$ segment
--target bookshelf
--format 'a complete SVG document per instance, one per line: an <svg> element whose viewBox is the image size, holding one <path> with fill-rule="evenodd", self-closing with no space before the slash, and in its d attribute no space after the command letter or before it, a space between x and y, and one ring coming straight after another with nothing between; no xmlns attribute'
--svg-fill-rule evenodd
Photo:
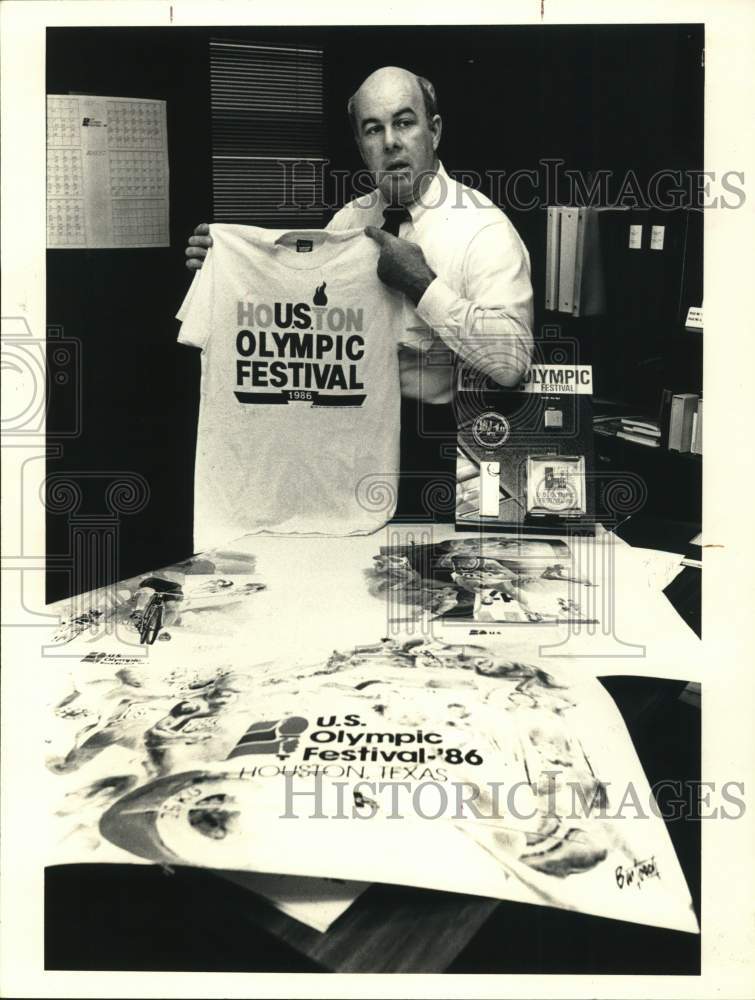
<svg viewBox="0 0 755 1000"><path fill-rule="evenodd" d="M623 472L630 472L641 477L647 489L647 498L643 509L637 512L639 516L674 520L700 525L702 516L702 456L692 453L671 451L665 447L651 448L595 428L596 474L600 477L618 476Z"/></svg>

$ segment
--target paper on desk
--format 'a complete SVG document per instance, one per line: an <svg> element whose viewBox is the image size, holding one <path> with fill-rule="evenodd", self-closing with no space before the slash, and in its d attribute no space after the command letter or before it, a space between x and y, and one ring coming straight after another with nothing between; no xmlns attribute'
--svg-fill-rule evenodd
<svg viewBox="0 0 755 1000"><path fill-rule="evenodd" d="M380 666L381 675L398 664L434 671L429 689L456 689L454 712L463 713L476 667L490 658L523 664L537 662L550 673L564 657L573 682L608 673L696 678L693 661L700 644L658 590L671 559L649 560L616 538L604 535L592 540L569 539L572 569L591 571L598 586L616 570L616 583L590 592L616 595L615 610L595 627L545 624L515 626L515 635L493 623L435 628L429 634L415 628L407 648L397 639L357 647L365 635L379 639L392 630L385 599L371 594L364 574L377 550L374 539L283 539L254 537L252 556L239 547L135 578L115 588L116 599L95 620L126 625L110 631L87 624L59 648L70 655L64 667L54 662L49 691L55 692L47 745L49 789L54 819L50 861L138 861L138 857L100 835L99 817L142 785L198 766L210 770L220 764L243 726L273 694L293 698L297 709L314 703L324 686L339 697L353 696L354 683L365 684L360 699L377 690L374 675L347 683L349 669ZM197 613L194 623L166 621L162 630L171 637L144 647L128 624L136 608L138 590L150 575L179 583L184 595L207 590L222 594L221 580L264 582L266 589ZM505 897L549 902L552 890L507 856L502 877L496 836L474 842L484 855L474 854L460 876L446 872L446 888L489 894L497 884ZM393 873L394 880L434 886L439 874L417 842L416 855ZM339 874L353 852L338 852L326 845L321 860L307 861L306 876ZM418 526L408 530L385 529L384 542L405 545L408 533L424 545L444 538L443 528ZM466 858L468 835L443 827L436 849ZM382 856L393 841L390 828L372 842L367 833L367 855ZM579 893L575 903L561 882L557 904L595 912ZM346 865L341 878L359 881L390 877ZM436 710L418 701L413 699L424 726ZM436 667L455 659L457 682ZM402 701L406 682L400 682L391 697ZM625 763L628 774L639 765L635 758ZM369 712L378 712L381 702L370 701ZM614 623L606 636L602 629L609 618ZM417 838L425 838L427 823L422 823ZM612 745L608 760L621 759ZM526 685L515 697L529 698ZM620 721L619 743L627 738ZM592 712L606 711L599 700ZM645 644L638 656L632 644ZM279 873L273 859L270 874Z"/></svg>
<svg viewBox="0 0 755 1000"><path fill-rule="evenodd" d="M521 540L490 536L482 538L455 538L428 545L417 544L382 546L367 574L369 591L385 598L391 623L408 623L424 618L432 622L496 623L502 625L537 624L561 622L596 622L596 602L589 600L589 589L595 586L588 572L574 567L571 548L562 540Z"/></svg>
<svg viewBox="0 0 755 1000"><path fill-rule="evenodd" d="M648 589L652 592L661 592L671 583L682 570L682 556L677 553L669 552L653 549L628 546L616 549L617 565L617 572L622 572L625 567L644 581Z"/></svg>
<svg viewBox="0 0 755 1000"><path fill-rule="evenodd" d="M48 611L60 618L45 650L47 656L72 659L92 650L146 657L151 648L157 657L162 644L194 634L200 637L191 646L199 652L202 646L211 645L210 637L215 634L227 644L228 638L253 627L255 615L252 606L259 603L267 585L254 573L255 557L245 553L217 550L159 570L150 571L109 586L50 605Z"/></svg>
<svg viewBox="0 0 755 1000"><path fill-rule="evenodd" d="M631 547L615 536L605 533L593 537L577 536L546 540L507 538L492 535L454 537L428 545L416 544L383 546L367 576L377 583L376 591L391 591L394 606L407 605L417 612L422 609L432 612L434 617L449 616L448 607L440 608L436 592L452 588L455 592L493 590L499 585L514 592L507 596L513 604L521 593L523 614L507 620L549 623L553 621L597 621L598 604L578 599L584 588L614 586L613 576L629 572L651 592L662 592L681 570L679 554L652 549ZM546 606L559 602L568 606L538 615L544 597ZM426 606L421 603L423 583L426 588ZM475 618L479 618L479 605L474 604ZM552 591L550 601L545 597Z"/></svg>
<svg viewBox="0 0 755 1000"><path fill-rule="evenodd" d="M58 630L64 637L75 631L75 639L45 651L47 656L61 656L71 663L89 653L128 665L139 659L152 663L209 662L246 671L263 662L285 663L291 671L328 656L333 649L361 643L364 635L431 635L457 642L469 639L481 644L504 645L533 656L567 657L592 675L629 674L700 681L702 674L701 644L661 591L675 573L676 555L632 548L613 534L598 532L594 538L512 540L518 545L559 544L569 553L551 551L560 575L574 579L529 579L548 570L545 565L514 581L520 600L483 604L483 594L469 591L484 621L465 621L464 616L433 613L412 619L419 606L408 602L392 587L381 588L374 572L376 554L386 545L394 548L414 541L420 550L454 539L463 539L466 546L481 539L473 533L457 534L451 525L389 526L377 535L346 539L256 537L236 543L232 550L212 552L167 569L141 575L112 588L119 604L116 614L97 599L75 598L69 618L90 616L88 623ZM236 578L251 573L267 587L242 602L231 602L165 627L152 645L139 644L139 634L129 626L140 584L151 576L166 577L190 589L192 576ZM595 624L556 623L545 614L547 601L579 606ZM457 609L462 588L433 581L434 592L453 589ZM522 620L534 606L541 618L538 623ZM505 620L512 606L520 610L520 621ZM485 551L492 551L497 535L483 538ZM412 621L394 620L407 615Z"/></svg>
<svg viewBox="0 0 755 1000"><path fill-rule="evenodd" d="M98 780L91 773L84 787L68 781L70 791L60 794L61 788L56 788L55 843L50 843L47 864L108 863L113 864L154 863L119 848L100 836L98 825L102 813L124 793L140 784L138 777L130 772L135 769L130 761L117 752L103 753L100 763ZM368 883L331 879L248 872L224 871L217 874L263 897L287 915L322 933L368 888Z"/></svg>
<svg viewBox="0 0 755 1000"><path fill-rule="evenodd" d="M632 548L614 535L599 532L595 538L529 539L541 550L545 542L566 544L568 554L551 552L563 580L533 578L549 570L547 566L532 568L514 580L517 600L483 603L485 595L466 588L481 621L464 620L460 586L431 580L428 593L452 596L456 606L452 614L429 610L426 616L410 592L408 601L392 586L381 587L375 572L375 558L384 543L394 548L415 540L417 549L427 549L451 539L463 539L466 546L481 540L474 534L457 535L449 525L390 526L376 536L348 539L255 537L241 542L221 558L216 552L194 559L191 563L144 575L117 586L123 606L80 631L74 640L56 650L63 658L88 652L170 661L183 657L200 660L210 657L246 670L259 661L287 662L292 669L326 656L336 647L358 644L365 635L429 634L453 640L512 645L536 655L569 657L592 675L631 674L700 681L702 674L701 644L661 591L675 572L676 555ZM238 576L247 565L267 587L243 603L195 617L193 623L165 629L170 639L139 646L137 633L119 623L130 620L139 583L151 574L186 581L191 574ZM558 602L566 608L578 606L595 625L564 622ZM498 536L483 537L484 550L490 552ZM79 597L76 607L83 614L93 608ZM526 620L534 607L540 621ZM511 621L510 608L518 609L518 620Z"/></svg>
<svg viewBox="0 0 755 1000"><path fill-rule="evenodd" d="M502 674L497 687L514 686L501 696L506 704L531 708L546 700L555 723L574 700L546 684L540 692L538 667L526 667L531 649L512 662L510 649L494 652L478 642L461 645L413 639L405 643L379 641L307 663L286 657L250 665L247 653L219 644L190 651L202 634L175 629L174 640L150 647L147 663L127 652L92 651L70 670L70 687L58 695L46 746L58 836L52 856L57 860L121 860L129 856L111 827L108 841L100 835L99 818L106 809L110 815L149 781L183 781L186 774L209 774L211 783L230 780L225 760L244 731L253 727L247 746L264 761L259 770L263 776L299 745L298 733L281 729L281 712L295 729L325 691L330 693L321 718L333 711L333 698L359 698L356 715L367 710L370 718L384 722L388 704L407 706L394 722L418 730L428 727L441 711L438 728L458 751L463 736L474 756L479 754L478 733L484 734L488 710L485 671ZM393 826L376 834L365 832L365 847L357 860L337 835L312 854L322 835L318 830L306 834L304 846L289 854L298 836L271 817L260 825L265 851L255 855L252 868L276 874L285 871L311 876L334 876L357 881L376 879L490 894L496 885L501 896L588 909L596 903L580 898L574 903L564 883L554 897L552 886L507 856L504 862L498 856L499 835L479 827L475 848L460 872L444 872L442 879L419 841L426 838L426 823L414 828L417 846L392 873L371 865L392 844ZM465 857L470 849L465 831L440 824L436 849ZM215 863L190 852L153 857L166 863L191 863L228 868L250 863L232 853ZM501 759L500 737L494 735L498 777L505 772L521 778L521 759L506 741ZM589 710L589 729L607 711L605 701ZM306 573L304 559L297 583L314 595ZM391 765L386 756L361 763ZM405 759L395 747L391 752L403 768ZM266 704L274 716L263 718L258 714ZM584 672L580 663L567 688ZM661 905L654 919L668 920ZM343 598L343 592L328 590L331 599ZM257 798L262 790L244 780ZM673 863L663 861L674 882ZM650 919L643 915L622 914L628 919ZM546 674L555 669L550 661L543 666ZM620 760L612 746L608 760ZM306 858L297 872L295 860ZM124 816L117 812L120 831ZM214 839L209 831L202 842Z"/></svg>
<svg viewBox="0 0 755 1000"><path fill-rule="evenodd" d="M480 647L414 640L404 643L380 642L337 653L306 675L276 685L263 683L224 705L216 699L215 715L195 716L198 726L193 732L152 725L151 738L131 748L162 775L116 799L102 818L99 829L114 846L161 863L407 884L524 901L691 931L697 930L687 890L663 823L650 809L651 793L618 711L599 683L573 670L509 660ZM521 809L479 819L473 810L454 802L458 789L475 785L486 810L494 782L521 795ZM444 789L452 808L435 822L419 816L417 809L389 819L394 788L410 796L433 785L432 811ZM285 818L285 774L290 775L290 791L310 805L320 776L324 818ZM630 786L647 807L644 815L621 814L622 791ZM574 792L599 814L573 812ZM170 743L173 755L169 769L160 753ZM180 742L206 733L204 743L191 746Z"/></svg>
<svg viewBox="0 0 755 1000"><path fill-rule="evenodd" d="M537 562L532 541L501 539L493 535L460 535L428 545L395 543L382 549L365 568L365 586L380 605L394 635L427 634L452 642L469 641L515 651L517 656L567 657L593 676L624 674L694 680L702 678L703 661L700 641L661 592L680 570L678 554L633 548L607 532L592 538L573 536L561 540L562 551L553 550L548 560ZM461 543L466 547L465 566L446 565ZM497 549L501 542L522 547L520 558L513 559Z"/></svg>
<svg viewBox="0 0 755 1000"><path fill-rule="evenodd" d="M50 865L88 862L131 863L142 860L103 839L99 831L100 816L120 796L142 783L155 768L163 773L171 768L172 758L164 753L165 741L177 738L165 726L180 726L182 717L197 725L189 710L213 707L219 710L224 698L233 697L243 680L238 674L234 680L215 666L205 670L140 661L129 662L123 654L93 654L68 676L60 671L57 664L48 673L46 688L58 704L47 730L46 753L48 767L47 786L54 813L47 861ZM365 890L363 883L227 872L224 876L262 895L283 912L322 932ZM185 731L186 750L197 735L191 729ZM161 716L164 733L160 740ZM210 677L219 682L212 686Z"/></svg>

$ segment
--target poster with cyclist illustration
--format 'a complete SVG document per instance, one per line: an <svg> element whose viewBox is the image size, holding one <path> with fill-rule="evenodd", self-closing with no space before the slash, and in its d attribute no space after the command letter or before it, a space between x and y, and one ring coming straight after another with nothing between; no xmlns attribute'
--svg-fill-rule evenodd
<svg viewBox="0 0 755 1000"><path fill-rule="evenodd" d="M194 556L180 563L148 572L50 606L50 613L60 618L51 640L51 647L58 647L61 655L74 654L80 645L102 644L103 639L117 638L121 644L146 646L168 643L177 636L193 633L223 635L251 615L254 596L266 590L266 584L255 574L256 556L240 551L218 549Z"/></svg>

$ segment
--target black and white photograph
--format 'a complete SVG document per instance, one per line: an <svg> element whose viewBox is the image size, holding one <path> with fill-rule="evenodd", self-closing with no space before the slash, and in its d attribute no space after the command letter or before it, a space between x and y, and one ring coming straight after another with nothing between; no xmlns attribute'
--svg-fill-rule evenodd
<svg viewBox="0 0 755 1000"><path fill-rule="evenodd" d="M755 13L745 2L598 5L539 2L395 12L237 3L38 3L3 3L3 700L4 996L481 996L747 997L752 973L752 682L744 623L752 610L747 533L752 462L748 418L751 123Z"/></svg>

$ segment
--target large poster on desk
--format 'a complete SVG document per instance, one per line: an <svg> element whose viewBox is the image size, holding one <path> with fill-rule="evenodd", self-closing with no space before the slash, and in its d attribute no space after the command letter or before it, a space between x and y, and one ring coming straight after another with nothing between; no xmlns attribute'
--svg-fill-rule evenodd
<svg viewBox="0 0 755 1000"><path fill-rule="evenodd" d="M686 884L646 779L616 707L597 681L533 661L515 661L481 647L425 640L385 641L341 651L305 669L272 663L245 675L212 668L147 677L120 671L109 688L104 667L98 692L82 693L81 709L89 708L92 717L77 716L74 697L53 711L61 725L79 733L67 751L63 732L48 762L58 830L69 860L137 860L237 870L407 884L546 905L693 932L698 929Z"/></svg>

